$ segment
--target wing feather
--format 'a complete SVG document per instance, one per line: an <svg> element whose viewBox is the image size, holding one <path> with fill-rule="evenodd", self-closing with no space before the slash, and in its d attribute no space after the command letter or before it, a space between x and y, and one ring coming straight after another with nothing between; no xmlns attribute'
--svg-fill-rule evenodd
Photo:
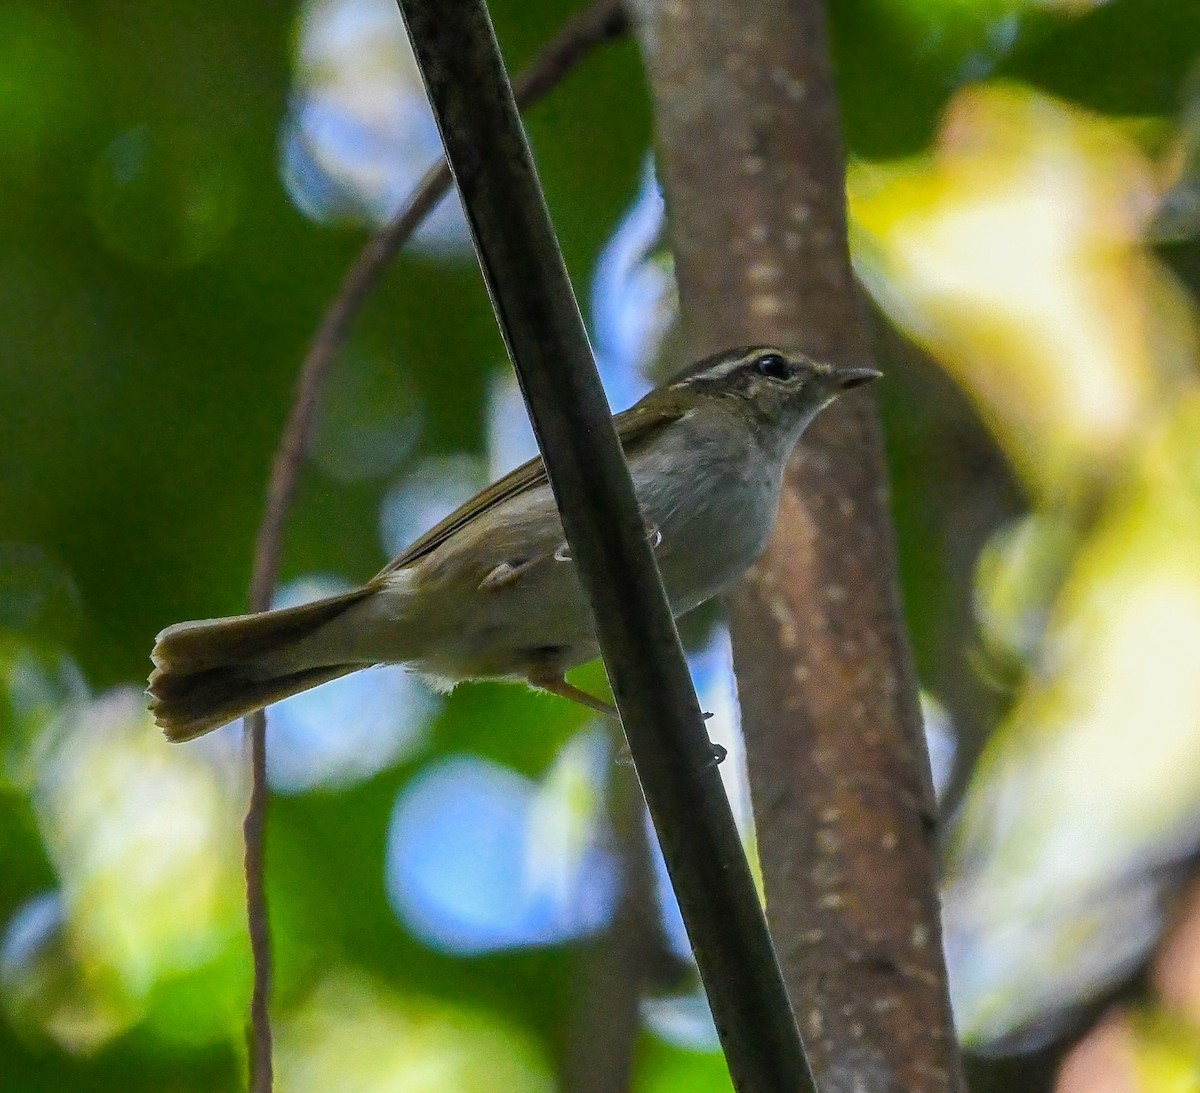
<svg viewBox="0 0 1200 1093"><path fill-rule="evenodd" d="M434 551L457 531L473 522L485 513L509 500L547 483L547 476L542 459L538 455L487 487L417 539L373 578L372 583L380 581L396 571L408 567ZM658 434L662 428L679 417L678 407L662 407L659 400L649 401L649 396L636 405L614 417L613 422L627 458Z"/></svg>

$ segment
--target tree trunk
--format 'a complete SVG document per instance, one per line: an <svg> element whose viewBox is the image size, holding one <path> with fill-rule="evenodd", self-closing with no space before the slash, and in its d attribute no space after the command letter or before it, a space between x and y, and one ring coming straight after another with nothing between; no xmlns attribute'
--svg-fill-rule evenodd
<svg viewBox="0 0 1200 1093"><path fill-rule="evenodd" d="M789 468L778 527L769 551L731 597L733 641L768 917L807 1052L821 1090L914 1093L964 1089L948 1002L936 889L934 809L915 678L899 597L881 431L872 394L857 391L824 413L808 431ZM687 353L693 358L734 343L794 346L837 364L869 363L870 341L849 263L844 204L844 164L823 6L814 0L637 0L635 12L655 104L660 176L667 200Z"/></svg>

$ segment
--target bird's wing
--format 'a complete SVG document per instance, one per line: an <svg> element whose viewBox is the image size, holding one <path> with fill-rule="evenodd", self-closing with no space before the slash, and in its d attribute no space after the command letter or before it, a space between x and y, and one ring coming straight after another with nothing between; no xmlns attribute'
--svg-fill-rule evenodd
<svg viewBox="0 0 1200 1093"><path fill-rule="evenodd" d="M498 505L547 483L547 476L541 456L532 459L484 489L421 536L373 578L372 584L401 569L408 567L433 551L455 533ZM678 409L649 403L645 399L614 417L614 425L626 456L630 456L659 433L662 428L679 417Z"/></svg>

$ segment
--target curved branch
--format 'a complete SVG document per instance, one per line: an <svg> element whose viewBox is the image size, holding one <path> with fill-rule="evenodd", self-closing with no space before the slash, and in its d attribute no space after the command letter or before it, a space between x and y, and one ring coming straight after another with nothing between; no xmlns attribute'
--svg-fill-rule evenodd
<svg viewBox="0 0 1200 1093"><path fill-rule="evenodd" d="M367 242L344 277L338 293L323 316L300 367L290 414L274 458L263 521L257 536L250 596L252 610L268 609L281 559L283 533L318 404L330 369L346 341L355 320L376 289L386 269L450 188L450 172L444 160L430 167L401 212L386 227ZM601 0L571 17L515 82L514 93L520 110L528 109L560 84L597 46L624 35L628 22L620 0Z"/></svg>
<svg viewBox="0 0 1200 1093"><path fill-rule="evenodd" d="M273 461L262 522L257 534L249 596L251 611L268 610L280 568L284 533L320 398L333 363L348 337L351 326L379 283L388 265L448 190L451 176L444 160L430 169L398 217L367 243L344 278L338 294L323 317L300 368L289 415ZM247 718L244 725L249 739L252 782L244 826L247 913L254 973L249 1040L252 1092L269 1093L272 1087L272 1038L269 1014L272 971L271 941L265 886L265 835L268 795L266 772L266 716L261 710ZM598 45L622 35L628 25L620 0L600 0L571 17L518 81L515 95L521 109L528 108L559 84Z"/></svg>

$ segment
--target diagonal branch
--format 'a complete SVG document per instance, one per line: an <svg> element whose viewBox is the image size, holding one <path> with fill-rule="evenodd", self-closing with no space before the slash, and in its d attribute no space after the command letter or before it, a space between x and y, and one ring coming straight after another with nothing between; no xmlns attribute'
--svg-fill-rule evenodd
<svg viewBox="0 0 1200 1093"><path fill-rule="evenodd" d="M663 849L735 1086L742 1093L792 1093L813 1088L752 878L730 810L636 498L492 31L484 0L399 0L473 233L484 276L530 412L637 770Z"/></svg>
<svg viewBox="0 0 1200 1093"><path fill-rule="evenodd" d="M949 1008L941 942L929 776L913 667L899 601L881 429L869 397L831 407L809 430L791 463L773 545L732 597L732 634L768 913L796 1011L823 1091L947 1093L964 1089ZM682 316L692 356L737 343L795 345L838 364L864 364L871 349L849 262L838 112L822 0L639 0L640 31L655 104L660 170L670 215Z"/></svg>
<svg viewBox="0 0 1200 1093"><path fill-rule="evenodd" d="M290 412L273 461L262 521L257 534L249 596L251 611L268 609L280 568L284 533L316 412L331 367L346 340L353 323L379 283L386 268L449 189L450 173L444 161L432 167L398 216L366 244L344 278L341 288L322 320L299 370ZM266 715L260 711L245 719L249 739L252 783L244 826L247 913L254 972L249 1039L252 1092L269 1093L272 1087L272 1041L269 1011L272 969L271 943L265 885L265 832L268 796L266 773ZM627 22L620 0L600 0L570 18L517 82L516 97L521 108L528 108L560 84L594 48L625 33Z"/></svg>

